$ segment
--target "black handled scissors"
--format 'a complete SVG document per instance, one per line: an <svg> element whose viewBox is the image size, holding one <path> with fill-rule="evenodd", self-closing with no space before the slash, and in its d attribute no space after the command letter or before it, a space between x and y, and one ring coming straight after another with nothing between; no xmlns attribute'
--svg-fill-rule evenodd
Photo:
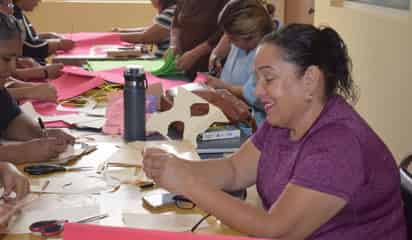
<svg viewBox="0 0 412 240"><path fill-rule="evenodd" d="M90 170L94 168L92 167L67 167L59 165L49 164L37 164L39 165L34 165L28 166L24 168L24 171L32 175L40 175L58 172L69 171L73 171Z"/></svg>
<svg viewBox="0 0 412 240"><path fill-rule="evenodd" d="M41 221L35 222L29 226L30 231L36 233L41 233L41 235L47 237L59 235L64 229L64 224L68 222L68 220L44 220L46 221ZM77 223L86 223L95 221L103 219L109 216L108 214L102 214L95 216L86 218L76 222Z"/></svg>

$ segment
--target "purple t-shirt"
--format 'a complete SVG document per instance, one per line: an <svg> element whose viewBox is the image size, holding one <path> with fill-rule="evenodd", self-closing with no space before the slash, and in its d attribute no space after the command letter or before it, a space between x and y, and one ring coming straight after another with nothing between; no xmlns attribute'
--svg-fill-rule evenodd
<svg viewBox="0 0 412 240"><path fill-rule="evenodd" d="M330 98L319 117L304 137L297 141L290 141L289 136L289 130L270 126L268 122L264 122L253 137L252 142L261 151L261 155L258 166L257 189L266 209L270 208L277 200L288 183L297 185L336 196L345 200L347 204L338 214L318 229L307 239L326 240L363 240L367 239L382 240L406 240L406 230L400 192L400 180L399 171L392 155L386 146L354 109L341 96L335 96Z"/></svg>

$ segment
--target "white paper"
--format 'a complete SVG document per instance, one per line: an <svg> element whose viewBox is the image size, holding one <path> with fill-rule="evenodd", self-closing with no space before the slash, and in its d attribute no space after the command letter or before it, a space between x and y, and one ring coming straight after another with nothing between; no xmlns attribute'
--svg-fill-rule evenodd
<svg viewBox="0 0 412 240"><path fill-rule="evenodd" d="M74 171L61 174L57 173L52 175L48 178L34 179L30 179L31 187L30 185L31 192L40 193L70 194L97 194L104 191L109 191L118 186L108 182L100 175L98 175L92 171L85 172L83 171Z"/></svg>
<svg viewBox="0 0 412 240"><path fill-rule="evenodd" d="M197 214L144 214L132 213L124 212L122 215L123 223L128 227L147 229L169 231L180 232L184 231L188 231L204 216ZM206 219L200 224L198 228L201 228L209 226Z"/></svg>

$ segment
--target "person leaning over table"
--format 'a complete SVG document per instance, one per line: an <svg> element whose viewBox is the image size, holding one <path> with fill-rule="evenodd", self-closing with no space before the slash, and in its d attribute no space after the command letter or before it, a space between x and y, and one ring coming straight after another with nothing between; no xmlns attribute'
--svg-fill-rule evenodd
<svg viewBox="0 0 412 240"><path fill-rule="evenodd" d="M10 140L21 141L21 143L14 144L0 145L0 162L5 161L15 163L47 161L65 150L69 144L74 143L74 138L60 130L52 129L42 130L34 120L30 119L26 114L22 113L15 101L4 87L5 84L9 79L15 68L16 58L21 55L22 49L22 40L21 31L17 22L14 17L0 13L0 113L0 138L3 140Z"/></svg>
<svg viewBox="0 0 412 240"><path fill-rule="evenodd" d="M208 61L210 53L217 43L222 35L222 32L217 24L218 15L228 1L229 0L178 0L175 15L172 22L171 39L171 47L174 53L179 56L176 62L176 67L181 70L185 71L187 76L192 80L195 78L197 72L204 72L208 71Z"/></svg>
<svg viewBox="0 0 412 240"><path fill-rule="evenodd" d="M222 28L224 32L223 38L227 37L230 42L230 50L225 57L221 56L219 58L227 58L220 75L220 78L209 75L206 83L210 86L215 88L226 89L239 98L244 100L252 107L257 124L258 125L263 122L265 116L264 111L253 92L256 84L255 75L253 69L253 64L255 57L258 44L263 37L268 33L274 30L273 22L264 5L261 0L230 0L221 12L218 19L218 23Z"/></svg>
<svg viewBox="0 0 412 240"><path fill-rule="evenodd" d="M157 48L154 54L158 57L163 57L165 51L169 48L170 44L170 30L172 22L173 17L175 13L176 5L176 0L151 0L153 7L158 10L158 14L154 17L154 21L152 25L145 28L140 31L124 32L120 33L121 40L132 43L156 44ZM128 30L126 29L114 29L117 30ZM129 29L132 30L141 30L139 29Z"/></svg>
<svg viewBox="0 0 412 240"><path fill-rule="evenodd" d="M225 159L196 162L190 162L156 149L149 149L144 152L144 172L161 187L173 192L184 195L196 203L198 207L221 220L224 224L252 236L286 240L293 239L338 240L391 239L406 240L406 229L400 191L400 176L394 158L385 144L348 102L356 100L351 72L351 64L345 43L333 29L328 27L319 28L309 25L293 24L265 37L258 48L254 66L257 76L256 94L264 105L267 116L266 120L254 135L233 155ZM255 185L266 209L259 209L224 194L221 190L235 190Z"/></svg>
<svg viewBox="0 0 412 240"><path fill-rule="evenodd" d="M45 57L46 58L49 56L59 50L67 51L72 49L76 44L71 40L63 38L53 33L45 33L37 34L34 28L24 13L33 11L40 1L41 0L13 0L14 6L14 15L21 25L24 30L23 53L23 57L30 57L34 59L43 65L46 63Z"/></svg>

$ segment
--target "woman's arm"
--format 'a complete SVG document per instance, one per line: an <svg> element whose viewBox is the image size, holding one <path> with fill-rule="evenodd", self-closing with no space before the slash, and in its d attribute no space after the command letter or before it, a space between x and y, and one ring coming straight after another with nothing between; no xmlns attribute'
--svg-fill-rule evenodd
<svg viewBox="0 0 412 240"><path fill-rule="evenodd" d="M163 41L169 39L170 35L170 30L157 24L153 24L145 30L141 32L125 33L120 33L120 36L123 41L134 43L158 43Z"/></svg>
<svg viewBox="0 0 412 240"><path fill-rule="evenodd" d="M334 216L345 206L346 202L342 199L332 195L316 191L293 184L288 184L281 196L272 206L269 212L252 206L246 203L233 198L207 183L197 180L192 181L188 179L183 194L196 203L198 207L216 217L229 226L242 232L252 236L287 240L304 239L309 236L321 226Z"/></svg>

